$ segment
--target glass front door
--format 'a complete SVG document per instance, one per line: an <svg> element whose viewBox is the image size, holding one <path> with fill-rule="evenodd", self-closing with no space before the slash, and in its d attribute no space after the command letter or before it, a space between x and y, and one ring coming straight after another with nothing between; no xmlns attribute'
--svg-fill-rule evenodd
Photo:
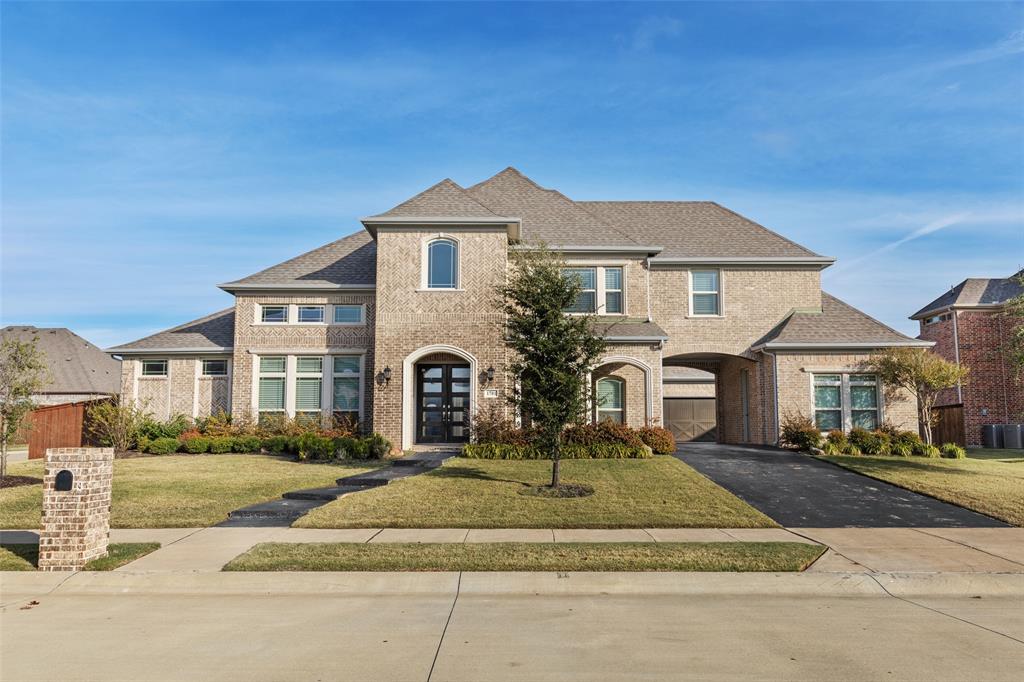
<svg viewBox="0 0 1024 682"><path fill-rule="evenodd" d="M469 433L470 371L469 365L443 364L417 365L417 443L445 443L468 442Z"/></svg>

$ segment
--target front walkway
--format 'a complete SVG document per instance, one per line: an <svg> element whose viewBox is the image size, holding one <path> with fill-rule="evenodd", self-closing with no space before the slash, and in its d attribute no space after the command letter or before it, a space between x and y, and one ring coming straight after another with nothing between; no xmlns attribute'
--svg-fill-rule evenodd
<svg viewBox="0 0 1024 682"><path fill-rule="evenodd" d="M1009 527L1002 521L886 483L878 481L804 454L771 448L760 448L710 443L691 443L680 446L675 456L785 527L838 528L853 527L876 528L954 528Z"/></svg>

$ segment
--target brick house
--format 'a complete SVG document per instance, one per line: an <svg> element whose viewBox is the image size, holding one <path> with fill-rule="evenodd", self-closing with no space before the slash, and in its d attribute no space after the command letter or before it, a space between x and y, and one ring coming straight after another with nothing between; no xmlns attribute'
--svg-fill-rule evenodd
<svg viewBox="0 0 1024 682"><path fill-rule="evenodd" d="M584 291L570 312L595 312L595 328L608 340L607 354L593 371L594 419L616 419L635 425L668 423L679 439L706 437L710 429L723 443L777 443L780 416L792 411L815 416L823 428L849 428L888 420L915 429L915 405L907 394L885 395L873 378L858 371L858 363L879 347L930 345L902 335L820 290L820 272L835 260L821 256L713 202L635 201L575 201L509 168L468 189L446 179L388 211L362 219L363 230L242 279L219 285L236 298L233 307L109 351L123 357L123 395L143 401L161 418L177 412L199 416L224 408L236 415L346 415L387 436L398 447L467 440L471 415L481 409L506 410L508 354L500 339L502 318L493 305L496 287L506 281L510 251L545 244L563 255L569 274L582 280ZM681 401L710 399L714 407L688 410Z"/></svg>
<svg viewBox="0 0 1024 682"><path fill-rule="evenodd" d="M965 280L912 315L911 319L919 321L920 329L919 339L934 342L933 351L950 361L966 366L971 370L966 384L941 392L936 405L963 405L964 437L968 445L975 446L982 444L982 427L987 424L1003 424L1024 421L1024 385L1018 382L1006 356L1002 350L1016 322L1003 314L1006 302L1024 292L1020 279L1024 274L1023 270L1010 277L989 279L977 278Z"/></svg>

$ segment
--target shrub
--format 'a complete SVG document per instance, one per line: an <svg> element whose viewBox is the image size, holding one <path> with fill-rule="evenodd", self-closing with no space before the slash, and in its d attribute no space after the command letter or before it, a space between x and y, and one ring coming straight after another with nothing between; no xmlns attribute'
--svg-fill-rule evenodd
<svg viewBox="0 0 1024 682"><path fill-rule="evenodd" d="M848 441L845 433L840 430L833 430L828 432L826 438L827 442L832 444L838 447L840 451L847 445Z"/></svg>
<svg viewBox="0 0 1024 682"><path fill-rule="evenodd" d="M348 436L332 438L333 451L335 458L342 459L363 460L369 458L369 440Z"/></svg>
<svg viewBox="0 0 1024 682"><path fill-rule="evenodd" d="M86 430L101 445L111 447L118 452L124 452L139 442L139 430L146 417L144 410L129 402L102 401L91 406L87 409ZM140 443L139 450L145 450ZM147 443L151 439L147 437Z"/></svg>
<svg viewBox="0 0 1024 682"><path fill-rule="evenodd" d="M193 428L193 423L191 418L185 415L179 414L164 422L158 421L151 418L147 418L143 420L139 427L139 434L154 440L160 438L177 438L187 431Z"/></svg>
<svg viewBox="0 0 1024 682"><path fill-rule="evenodd" d="M295 444L296 452L299 460L323 460L332 459L334 452L333 443L331 439L320 435L311 431L309 431L299 436Z"/></svg>
<svg viewBox="0 0 1024 682"><path fill-rule="evenodd" d="M645 445L638 431L626 425L608 420L604 420L595 423L579 424L569 427L564 433L564 443L587 446L598 444L623 444L633 446Z"/></svg>
<svg viewBox="0 0 1024 682"><path fill-rule="evenodd" d="M826 440L822 445L822 449L825 455L839 455L843 453L843 446L839 445L831 440Z"/></svg>
<svg viewBox="0 0 1024 682"><path fill-rule="evenodd" d="M857 456L862 454L861 449L857 445L848 442L842 449L843 454L848 455Z"/></svg>
<svg viewBox="0 0 1024 682"><path fill-rule="evenodd" d="M278 454L282 454L289 451L290 438L288 436L278 435L269 437L262 439L262 448L270 453Z"/></svg>
<svg viewBox="0 0 1024 682"><path fill-rule="evenodd" d="M653 455L651 447L645 445L635 446L618 443L598 443L590 445L568 444L562 447L561 459L634 459L649 458ZM550 453L544 452L539 447L495 443L467 444L463 449L463 456L469 458L507 460L533 460L550 459Z"/></svg>
<svg viewBox="0 0 1024 682"><path fill-rule="evenodd" d="M911 450L910 454L913 454L913 450L924 443L918 434L911 431L900 431L891 437L891 448L894 452L898 448L901 452L907 449Z"/></svg>
<svg viewBox="0 0 1024 682"><path fill-rule="evenodd" d="M392 443L382 435L378 433L373 433L368 439L368 456L371 458L382 459L389 455L392 449Z"/></svg>
<svg viewBox="0 0 1024 682"><path fill-rule="evenodd" d="M261 439L253 435L241 435L234 437L233 442L232 451L240 453L250 453L259 452L261 447Z"/></svg>
<svg viewBox="0 0 1024 682"><path fill-rule="evenodd" d="M187 439L181 440L182 448L185 452L192 454L200 454L208 452L210 448L210 443L211 439L201 436Z"/></svg>
<svg viewBox="0 0 1024 682"><path fill-rule="evenodd" d="M895 441L890 444L890 453L892 456L905 457L910 457L913 453L913 447L903 442Z"/></svg>
<svg viewBox="0 0 1024 682"><path fill-rule="evenodd" d="M234 438L227 436L219 436L210 439L210 453L217 454L231 453L234 445Z"/></svg>
<svg viewBox="0 0 1024 682"><path fill-rule="evenodd" d="M941 446L941 456L945 458L956 459L961 459L966 458L966 449L954 443L946 443Z"/></svg>
<svg viewBox="0 0 1024 682"><path fill-rule="evenodd" d="M177 437L159 437L150 442L146 451L153 454L162 455L170 454L177 451L180 444Z"/></svg>
<svg viewBox="0 0 1024 682"><path fill-rule="evenodd" d="M809 450L820 446L822 438L820 430L816 427L811 419L801 413L784 415L781 425L781 441L783 445L800 450Z"/></svg>
<svg viewBox="0 0 1024 682"><path fill-rule="evenodd" d="M923 443L913 449L913 455L922 457L935 458L940 457L941 453L939 448L931 444Z"/></svg>
<svg viewBox="0 0 1024 682"><path fill-rule="evenodd" d="M178 436L179 440L183 443L189 440L197 438L202 438L203 436L202 432L198 428L194 428L185 431Z"/></svg>
<svg viewBox="0 0 1024 682"><path fill-rule="evenodd" d="M675 438L671 431L664 428L647 426L637 430L638 434L644 444L650 447L655 454L668 455L674 453L676 448Z"/></svg>
<svg viewBox="0 0 1024 682"><path fill-rule="evenodd" d="M136 447L139 452L148 452L148 450L152 441L149 437L141 436L137 439L137 443Z"/></svg>

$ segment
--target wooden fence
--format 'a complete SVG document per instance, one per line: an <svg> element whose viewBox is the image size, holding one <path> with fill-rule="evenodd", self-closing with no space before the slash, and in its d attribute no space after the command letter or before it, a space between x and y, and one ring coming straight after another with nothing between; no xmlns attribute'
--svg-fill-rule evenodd
<svg viewBox="0 0 1024 682"><path fill-rule="evenodd" d="M98 401L87 401L85 402L64 404L41 407L31 411L29 418L31 427L27 432L29 450L28 459L35 459L44 457L47 448L69 447L80 447L91 443L86 430L85 417L87 408Z"/></svg>
<svg viewBox="0 0 1024 682"><path fill-rule="evenodd" d="M933 429L933 441L937 446L946 443L955 443L962 446L966 445L963 404L941 406L933 408L933 415L937 418L937 422Z"/></svg>

